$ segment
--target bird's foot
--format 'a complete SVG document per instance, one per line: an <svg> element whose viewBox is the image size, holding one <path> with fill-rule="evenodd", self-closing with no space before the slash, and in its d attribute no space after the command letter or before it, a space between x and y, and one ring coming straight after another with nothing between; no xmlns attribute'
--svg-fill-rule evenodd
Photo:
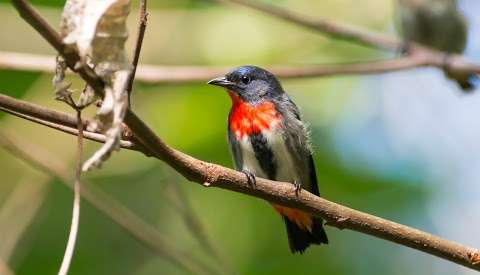
<svg viewBox="0 0 480 275"><path fill-rule="evenodd" d="M298 196L301 191L302 188L301 183L300 183L295 180L294 180L293 184L295 188L295 194Z"/></svg>
<svg viewBox="0 0 480 275"><path fill-rule="evenodd" d="M256 184L256 178L255 174L251 172L251 171L247 169L243 169L242 172L246 175L248 184L253 188L255 188Z"/></svg>

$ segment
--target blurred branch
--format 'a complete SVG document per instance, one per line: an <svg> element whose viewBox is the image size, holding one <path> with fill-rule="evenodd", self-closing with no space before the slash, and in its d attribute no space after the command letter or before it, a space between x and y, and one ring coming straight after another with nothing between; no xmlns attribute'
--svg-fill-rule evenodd
<svg viewBox="0 0 480 275"><path fill-rule="evenodd" d="M402 45L398 39L383 34L379 34L354 26L335 22L323 19L316 19L308 18L307 16L294 13L286 9L281 8L277 6L258 1L244 0L218 0L218 2L227 3L233 3L259 11L271 16L279 18L291 23L311 29L323 33L331 38L337 39L360 44L372 47L398 51Z"/></svg>
<svg viewBox="0 0 480 275"><path fill-rule="evenodd" d="M5 275L14 275L13 271L10 268L5 262L4 260L0 258L0 274Z"/></svg>
<svg viewBox="0 0 480 275"><path fill-rule="evenodd" d="M189 273L196 274L217 274L205 266L191 254L178 250L173 243L152 226L148 224L129 209L100 189L86 180L84 180L82 184L81 194L83 198L119 226L136 239L144 244L155 252ZM69 180L68 166L58 160L56 156L32 143L28 142L17 136L0 132L0 146L11 153L14 156L24 161L36 169L56 178L60 179L63 184L72 189L72 185L68 184Z"/></svg>
<svg viewBox="0 0 480 275"><path fill-rule="evenodd" d="M202 184L207 187L212 186L239 192L280 204L281 205L300 209L313 215L322 217L331 225L340 228L346 228L371 235L425 252L476 270L480 270L480 251L412 228L346 207L316 196L304 190L300 193L296 192L291 183L270 181L258 178L255 189L251 187L243 173L214 164L201 161L172 148L165 143L132 111L128 110L125 117L125 122L139 142L157 158L164 161L187 179ZM86 64L75 66L80 59L75 49L71 49L67 52L57 33L43 20L39 16L25 0L12 0L20 15L46 39L66 60L70 68L78 73L95 91L98 96L103 96L104 83ZM56 36L55 40L49 39Z"/></svg>
<svg viewBox="0 0 480 275"><path fill-rule="evenodd" d="M131 107L131 94L133 89L133 85L135 78L138 64L142 47L145 32L147 24L147 15L148 17L147 8L147 0L140 0L140 15L136 42L132 64L133 67L132 72L129 77L129 81L127 87L128 99L129 107Z"/></svg>
<svg viewBox="0 0 480 275"><path fill-rule="evenodd" d="M2 237L0 240L0 259L6 263L10 262L11 257L22 236L34 219L45 199L48 193L48 178L44 176L29 176L22 176L16 184L14 189L8 197L3 203L0 209L0 234Z"/></svg>
<svg viewBox="0 0 480 275"><path fill-rule="evenodd" d="M437 67L445 65L445 58L441 59L433 59L427 56L420 54L391 59L338 64L332 64L301 66L267 66L266 68L277 76L284 79L291 79L317 77L357 75L380 74L422 67ZM135 80L147 84L183 83L202 82L223 74L231 68L224 67L194 66L170 66L148 65L139 65ZM0 68L6 69L53 73L55 56L50 56L0 51ZM480 72L480 68L475 65L463 63L457 66L463 70Z"/></svg>
<svg viewBox="0 0 480 275"><path fill-rule="evenodd" d="M223 273L232 275L236 273L231 265L225 256L220 250L218 246L209 235L207 230L192 205L188 196L178 183L174 182L170 184L175 192L175 199L172 201L181 214L186 225L186 226L193 236L195 236L201 246L211 257L217 261L224 272Z"/></svg>
<svg viewBox="0 0 480 275"><path fill-rule="evenodd" d="M330 37L379 49L384 49L397 52L404 48L405 44L403 40L383 34L377 33L350 25L339 23L324 19L311 19L304 15L297 14L274 5L264 3L259 1L245 0L216 0L223 3L232 3L247 7L300 26L302 26L324 34ZM480 74L480 66L467 61L460 55L453 55L422 46L416 43L409 43L409 55L416 59L422 59L425 66L432 66L441 69L448 68L449 71L461 73L471 73Z"/></svg>

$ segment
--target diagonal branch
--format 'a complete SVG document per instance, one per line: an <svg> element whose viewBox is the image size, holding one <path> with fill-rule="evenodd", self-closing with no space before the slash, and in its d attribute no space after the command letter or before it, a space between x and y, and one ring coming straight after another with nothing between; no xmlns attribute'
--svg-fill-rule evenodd
<svg viewBox="0 0 480 275"><path fill-rule="evenodd" d="M77 136L78 135L77 124L77 119L70 115L62 112L51 110L41 106L0 94L0 110L21 118L70 134ZM119 145L123 148L136 150L140 150L129 140L130 136L125 130ZM91 140L104 143L106 139L104 135L102 134L85 130L84 133L84 137ZM90 120L82 120L84 127L88 129L91 122Z"/></svg>
<svg viewBox="0 0 480 275"><path fill-rule="evenodd" d="M402 42L395 38L382 34L378 34L350 25L338 23L323 19L315 19L309 18L303 15L296 14L288 10L272 5L257 1L245 0L219 0L219 2L232 3L247 7L284 20L291 23L311 29L315 31L319 31L332 38L360 44L368 46L396 51L401 48Z"/></svg>
<svg viewBox="0 0 480 275"><path fill-rule="evenodd" d="M394 51L398 51L405 47L404 41L381 33L377 33L353 26L339 23L324 19L311 19L306 16L294 13L277 6L250 0L216 0L223 3L233 3L253 9L297 25L305 27L324 34L332 38L343 40L374 48ZM460 55L452 55L429 48L416 43L409 43L409 54L414 57L418 55L428 60L427 63L440 69L448 68L449 70L461 73L473 73L480 74L480 66L467 61Z"/></svg>
<svg viewBox="0 0 480 275"><path fill-rule="evenodd" d="M178 183L175 182L170 184L175 192L174 197L176 198L170 199L180 213L188 229L194 237L195 236L199 243L206 253L216 260L222 269L224 274L234 275L236 273L226 257L220 250L216 242L212 239L203 223L196 212L188 196Z"/></svg>
<svg viewBox="0 0 480 275"><path fill-rule="evenodd" d="M480 255L478 250L458 243L440 238L422 231L339 205L305 191L298 193L292 187L291 183L270 181L265 179L258 179L255 190L251 188L244 174L218 165L201 161L174 149L165 144L136 114L128 110L125 117L125 122L137 139L157 158L164 161L189 180L208 186L218 187L250 195L280 204L285 206L297 208L314 215L322 217L331 225L364 233L422 251L476 270L480 270ZM99 95L103 95L103 83L88 66L75 66L79 59L78 55L75 51L66 52L62 44L61 40L53 41L48 40L67 61L70 68L76 71L95 91ZM36 29L40 29L39 33L46 36L55 36L55 34L44 35L52 28L47 28L44 21L36 20L39 16L25 0L12 0L15 6L23 17Z"/></svg>

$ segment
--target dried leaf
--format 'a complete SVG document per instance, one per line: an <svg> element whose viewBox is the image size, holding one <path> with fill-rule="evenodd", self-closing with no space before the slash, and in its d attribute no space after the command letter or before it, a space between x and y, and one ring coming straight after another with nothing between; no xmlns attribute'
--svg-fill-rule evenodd
<svg viewBox="0 0 480 275"><path fill-rule="evenodd" d="M78 106L82 108L88 106L94 102L96 97L94 91L88 84L84 89L80 95L78 102Z"/></svg>
<svg viewBox="0 0 480 275"><path fill-rule="evenodd" d="M109 158L110 155L113 150L118 150L119 148L122 130L122 123L128 104L128 96L126 90L131 71L122 70L114 73L114 83L113 87L107 86L105 90L105 96L102 105L97 113L98 118L102 122L102 126L107 129L105 133L107 139L104 145L89 159L83 164L83 170L86 171L94 167L100 167L103 161Z"/></svg>
<svg viewBox="0 0 480 275"><path fill-rule="evenodd" d="M54 87L55 91L55 98L58 100L65 101L69 99L72 93L70 89L72 83L65 83L64 78L65 80L65 74L67 67L67 65L65 61L61 55L60 57L60 55L56 57L56 61L55 74L52 82L53 82Z"/></svg>
<svg viewBox="0 0 480 275"><path fill-rule="evenodd" d="M128 105L126 87L131 70L131 65L128 61L124 46L128 35L126 28L126 19L130 10L130 0L68 0L65 5L61 23L61 32L64 43L76 46L80 54L83 63L93 67L98 75L102 77L105 83L105 95L102 105L98 111L97 116L107 137L105 144L88 160L83 164L83 170L89 170L95 167L99 167L110 155L112 151L118 149L121 136L123 118ZM86 104L94 100L87 88L81 96L79 105Z"/></svg>

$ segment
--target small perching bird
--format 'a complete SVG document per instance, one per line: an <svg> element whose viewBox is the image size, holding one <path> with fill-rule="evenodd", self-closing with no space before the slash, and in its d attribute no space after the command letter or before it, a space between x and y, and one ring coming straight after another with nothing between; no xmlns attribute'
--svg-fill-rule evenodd
<svg viewBox="0 0 480 275"><path fill-rule="evenodd" d="M280 83L274 75L263 69L253 66L244 66L235 69L224 76L210 80L209 84L220 86L225 88L232 100L232 106L228 120L228 138L236 169L245 173L250 184L254 186L256 176L273 180L288 182L292 182L292 190L300 193L301 187L318 196L319 192L314 164L308 138L308 134L297 107L283 89ZM298 252L303 253L310 244L327 244L328 240L323 227L323 222L321 218L313 216L300 210L282 206L272 203L273 208L282 216L286 225L290 248L293 253Z"/></svg>
<svg viewBox="0 0 480 275"><path fill-rule="evenodd" d="M458 9L457 0L397 0L397 5L396 14L398 17L397 24L403 37L407 43L413 41L428 47L451 54L460 54L464 52L467 41L468 25L466 19ZM461 73L456 73L445 68L445 73L447 77L457 82L460 87L465 91L470 91L475 88L472 82L476 75Z"/></svg>

